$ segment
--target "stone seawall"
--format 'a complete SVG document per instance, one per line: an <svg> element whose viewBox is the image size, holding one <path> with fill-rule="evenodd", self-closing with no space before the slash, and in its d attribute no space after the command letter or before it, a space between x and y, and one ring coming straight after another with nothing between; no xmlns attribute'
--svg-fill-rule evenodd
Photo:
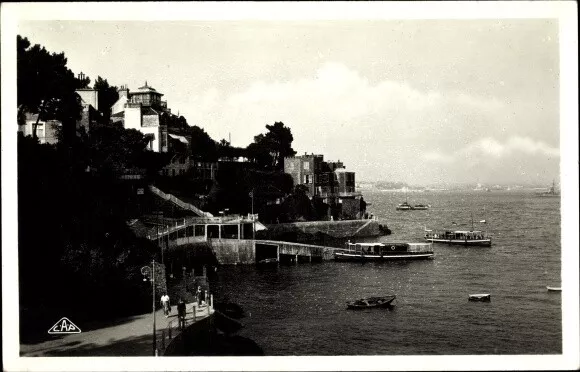
<svg viewBox="0 0 580 372"><path fill-rule="evenodd" d="M379 220L368 220L323 221L318 221L272 224L267 226L267 230L259 232L259 238L263 239L284 240L303 242L309 241L309 237L314 238L324 236L331 238L340 239L363 237L374 237L388 234L386 226L382 225Z"/></svg>

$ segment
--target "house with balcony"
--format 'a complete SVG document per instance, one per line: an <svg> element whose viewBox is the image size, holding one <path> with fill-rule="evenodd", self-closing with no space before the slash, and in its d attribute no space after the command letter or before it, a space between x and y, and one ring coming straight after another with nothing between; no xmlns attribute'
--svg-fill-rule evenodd
<svg viewBox="0 0 580 372"><path fill-rule="evenodd" d="M145 82L145 85L133 92L126 86L121 86L118 91L119 95L119 99L111 106L111 119L113 123L121 123L125 129L135 129L143 133L149 140L148 146L150 150L157 152L167 152L169 144L167 126L162 124L162 114L171 114L171 110L167 108L167 102L161 100L162 94Z"/></svg>

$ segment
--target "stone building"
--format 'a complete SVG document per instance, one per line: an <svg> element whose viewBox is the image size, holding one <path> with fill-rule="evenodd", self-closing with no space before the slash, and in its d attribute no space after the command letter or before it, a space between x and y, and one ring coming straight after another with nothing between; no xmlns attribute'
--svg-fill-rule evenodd
<svg viewBox="0 0 580 372"><path fill-rule="evenodd" d="M37 137L40 143L43 144L47 143L50 144L54 144L58 142L57 134L58 130L61 126L60 121L55 120L51 120L45 121L39 120L36 131ZM22 133L25 136L32 136L33 128L34 124L37 122L38 114L25 113L25 119L23 124L18 124L18 132Z"/></svg>
<svg viewBox="0 0 580 372"><path fill-rule="evenodd" d="M301 156L287 157L284 160L284 172L291 175L295 185L303 185L307 188L309 199L320 198L323 202L329 206L328 212L329 216L344 219L352 219L361 217L360 202L362 194L356 191L355 184L355 172L351 172L347 171L342 162L324 162L323 155L305 154Z"/></svg>
<svg viewBox="0 0 580 372"><path fill-rule="evenodd" d="M82 106L81 119L78 120L76 126L77 132L77 136L82 127L88 133L90 129L92 123L94 123L100 118L98 102L98 91L94 89L90 88L85 88L81 89L77 89L76 92L80 97Z"/></svg>

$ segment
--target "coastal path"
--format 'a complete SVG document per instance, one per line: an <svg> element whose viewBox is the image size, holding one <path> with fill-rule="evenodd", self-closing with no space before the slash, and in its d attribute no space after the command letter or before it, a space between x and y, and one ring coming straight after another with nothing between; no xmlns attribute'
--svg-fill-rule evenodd
<svg viewBox="0 0 580 372"><path fill-rule="evenodd" d="M74 323L81 329L81 333L69 334L61 336L56 335L51 339L40 343L20 345L20 353L21 357L49 356L153 356L153 319L152 312L140 315L134 316L101 323L87 324ZM172 312L166 319L162 309L155 312L156 328L156 338L158 355L162 356L166 347L180 332L178 322L176 304L172 304ZM186 304L186 327L214 313L212 304L199 306L194 302ZM70 319L73 323L75 319Z"/></svg>

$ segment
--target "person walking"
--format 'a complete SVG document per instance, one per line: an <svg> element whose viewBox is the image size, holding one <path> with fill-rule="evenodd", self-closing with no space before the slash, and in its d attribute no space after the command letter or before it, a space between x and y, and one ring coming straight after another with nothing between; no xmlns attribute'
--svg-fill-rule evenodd
<svg viewBox="0 0 580 372"><path fill-rule="evenodd" d="M201 288L198 284L196 294L197 305L200 306L201 304Z"/></svg>
<svg viewBox="0 0 580 372"><path fill-rule="evenodd" d="M180 297L178 302L177 307L179 322L179 328L183 330L185 326L186 306L185 302L184 302L183 298Z"/></svg>
<svg viewBox="0 0 580 372"><path fill-rule="evenodd" d="M168 295L166 294L164 294L161 298L161 302L164 312L166 318L168 317L170 310L170 299Z"/></svg>

